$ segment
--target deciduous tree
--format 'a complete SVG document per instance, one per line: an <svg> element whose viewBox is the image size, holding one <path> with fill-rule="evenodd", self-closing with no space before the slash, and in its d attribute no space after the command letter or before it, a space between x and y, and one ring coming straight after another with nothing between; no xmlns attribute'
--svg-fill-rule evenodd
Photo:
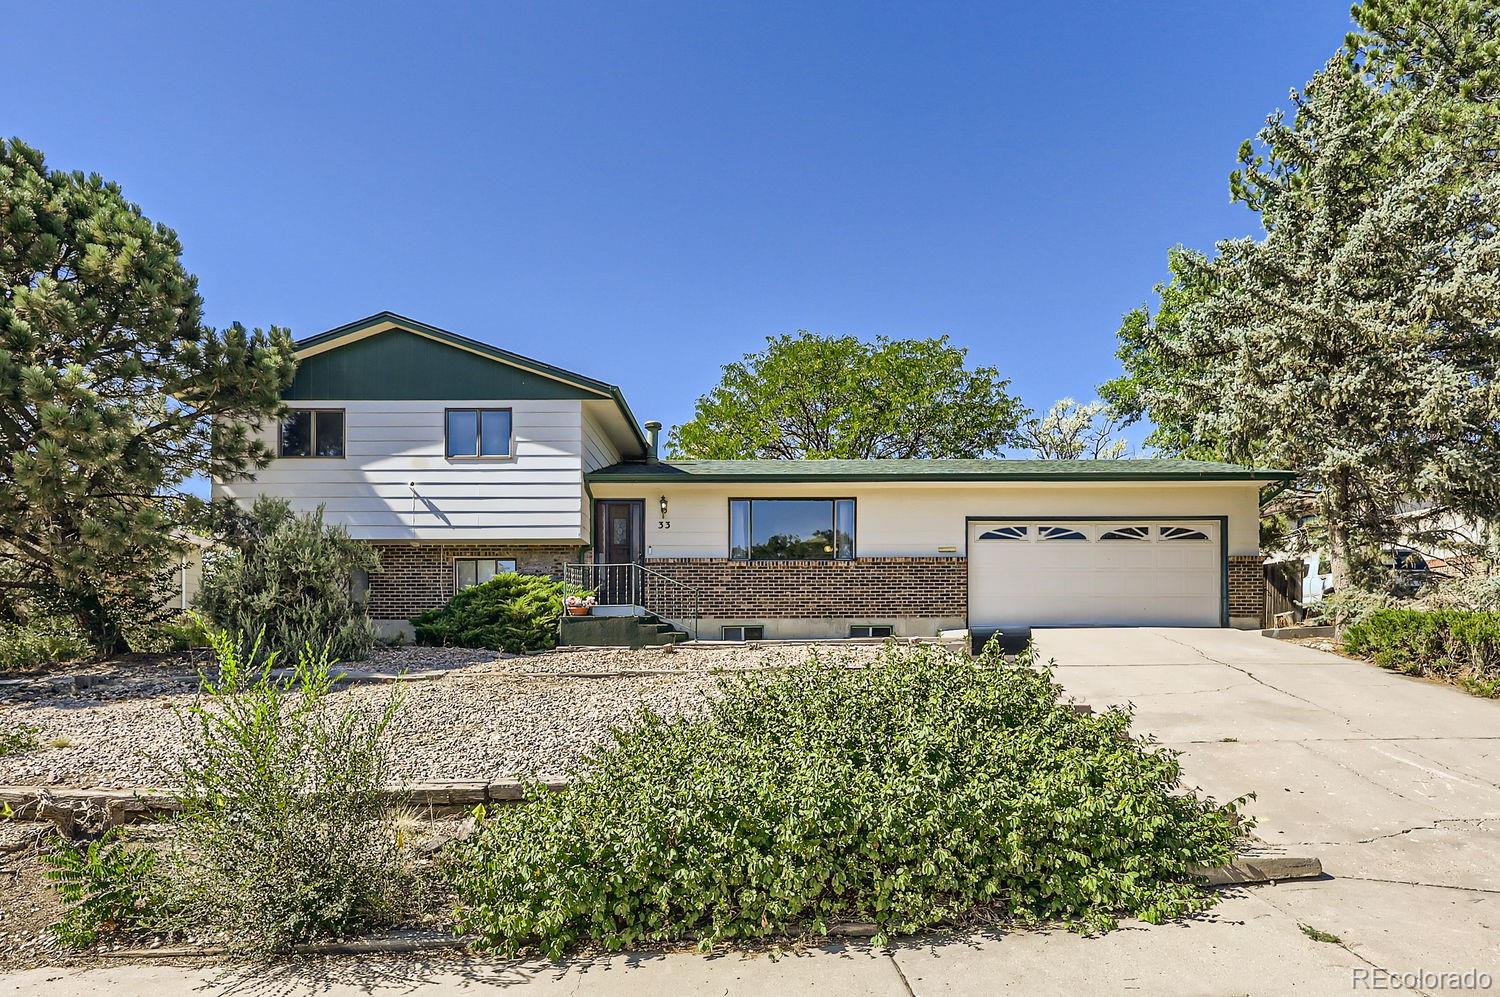
<svg viewBox="0 0 1500 997"><path fill-rule="evenodd" d="M772 458L970 458L994 454L1012 441L1025 409L1007 391L1009 384L994 367L966 367L967 351L946 338L862 341L852 336L826 337L805 332L768 338L766 349L725 366L720 384L697 401L694 419L673 429L668 442L673 455L703 459Z"/></svg>
<svg viewBox="0 0 1500 997"><path fill-rule="evenodd" d="M1126 456L1127 442L1117 436L1119 422L1105 403L1098 401L1081 404L1069 397L1055 402L1045 414L1028 418L1020 427L1019 444L1042 459L1065 460L1090 459L1118 459Z"/></svg>

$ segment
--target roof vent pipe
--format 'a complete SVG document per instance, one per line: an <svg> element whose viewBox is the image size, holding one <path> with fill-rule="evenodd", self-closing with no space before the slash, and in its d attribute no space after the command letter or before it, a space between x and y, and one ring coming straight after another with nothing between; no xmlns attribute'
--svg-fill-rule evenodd
<svg viewBox="0 0 1500 997"><path fill-rule="evenodd" d="M662 426L661 422L653 420L645 423L647 439L647 448L646 463L656 463L659 458L659 436Z"/></svg>

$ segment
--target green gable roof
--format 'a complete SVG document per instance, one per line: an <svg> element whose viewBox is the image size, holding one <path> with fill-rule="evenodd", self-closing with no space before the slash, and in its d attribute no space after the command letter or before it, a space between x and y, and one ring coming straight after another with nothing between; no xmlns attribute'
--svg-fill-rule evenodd
<svg viewBox="0 0 1500 997"><path fill-rule="evenodd" d="M1295 476L1291 471L1244 467L1234 464L1174 459L1098 460L956 459L881 460L679 460L652 464L639 462L620 463L592 472L588 477L595 482L744 482L889 481L960 481L969 480L1024 481L1285 481Z"/></svg>
<svg viewBox="0 0 1500 997"><path fill-rule="evenodd" d="M300 360L293 383L283 397L288 400L496 400L602 399L614 402L644 453L646 441L619 387L386 311L294 343Z"/></svg>

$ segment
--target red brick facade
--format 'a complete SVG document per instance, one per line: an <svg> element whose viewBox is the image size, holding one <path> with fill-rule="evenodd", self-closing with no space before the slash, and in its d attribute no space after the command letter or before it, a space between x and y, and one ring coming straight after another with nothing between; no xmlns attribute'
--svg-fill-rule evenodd
<svg viewBox="0 0 1500 997"><path fill-rule="evenodd" d="M963 618L967 615L968 583L967 560L961 557L874 557L848 561L742 561L719 558L649 558L646 567L698 590L698 614L704 617L730 619L826 619ZM369 573L369 615L376 620L402 620L446 602L456 592L455 559L465 557L514 558L519 572L562 578L564 565L580 560L579 547L560 545L534 545L418 543L374 543L382 559L382 570ZM1228 566L1229 614L1232 619L1260 618L1264 609L1265 587L1262 556L1230 556ZM646 605L671 606L683 591L646 575Z"/></svg>
<svg viewBox="0 0 1500 997"><path fill-rule="evenodd" d="M368 613L373 620L405 620L427 609L443 605L454 595L456 586L454 559L472 557L515 559L518 572L562 578L564 564L577 561L579 548L575 546L467 543L372 543L381 556L381 570L370 572Z"/></svg>
<svg viewBox="0 0 1500 997"><path fill-rule="evenodd" d="M757 619L881 618L963 618L967 611L967 560L957 557L872 557L849 561L743 561L714 558L648 559L645 566L699 590L699 612L702 617ZM669 588L647 576L647 605L654 595L670 599Z"/></svg>
<svg viewBox="0 0 1500 997"><path fill-rule="evenodd" d="M1265 606L1265 590L1264 557L1257 555L1236 555L1228 557L1228 603L1231 620L1238 618L1262 618Z"/></svg>

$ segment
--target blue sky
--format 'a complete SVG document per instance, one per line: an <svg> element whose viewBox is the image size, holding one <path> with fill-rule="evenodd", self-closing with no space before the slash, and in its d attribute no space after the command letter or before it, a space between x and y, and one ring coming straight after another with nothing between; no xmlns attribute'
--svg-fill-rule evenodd
<svg viewBox="0 0 1500 997"><path fill-rule="evenodd" d="M1228 202L1226 178L1240 143L1335 51L1349 27L1347 0L1266 0L1251 7L1198 0L973 4L757 3L316 4L26 4L8 8L7 94L0 129L44 149L53 167L96 171L118 181L147 214L179 231L214 324L285 325L302 337L386 308L622 385L639 418L682 422L725 364L781 331L954 337L976 363L997 365L1034 409L1067 394L1084 399L1117 370L1113 339L1122 313L1148 300L1174 242L1199 247L1256 230L1253 216Z"/></svg>

